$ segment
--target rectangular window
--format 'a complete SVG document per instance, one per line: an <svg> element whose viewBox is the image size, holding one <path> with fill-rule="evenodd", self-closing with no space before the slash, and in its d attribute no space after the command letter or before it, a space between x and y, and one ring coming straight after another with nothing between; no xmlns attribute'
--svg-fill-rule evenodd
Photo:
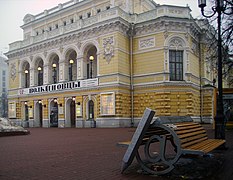
<svg viewBox="0 0 233 180"><path fill-rule="evenodd" d="M3 77L5 74L6 76L6 71L4 69L2 72Z"/></svg>
<svg viewBox="0 0 233 180"><path fill-rule="evenodd" d="M169 62L170 76L170 80L173 81L182 81L183 79L183 51L170 50L169 53Z"/></svg>
<svg viewBox="0 0 233 180"><path fill-rule="evenodd" d="M82 117L82 107L80 102L79 101L76 105L76 117Z"/></svg>
<svg viewBox="0 0 233 180"><path fill-rule="evenodd" d="M8 108L9 117L12 118L16 118L16 103L14 102L10 102L8 105L9 110Z"/></svg>
<svg viewBox="0 0 233 180"><path fill-rule="evenodd" d="M113 93L103 93L102 95L101 93L100 101L101 111L101 115L115 115L115 94Z"/></svg>

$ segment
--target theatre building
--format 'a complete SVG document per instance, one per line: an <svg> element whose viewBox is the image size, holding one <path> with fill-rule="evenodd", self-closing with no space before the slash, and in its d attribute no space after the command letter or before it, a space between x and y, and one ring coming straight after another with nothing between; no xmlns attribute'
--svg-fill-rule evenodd
<svg viewBox="0 0 233 180"><path fill-rule="evenodd" d="M28 14L23 18L24 23L21 27L23 31L23 40L11 43L7 53L9 69L9 91L8 96L9 118L19 124L31 127L128 127L136 124L143 114L145 107L156 110L156 116L190 116L198 121L212 121L214 112L214 87L205 85L212 84L214 76L205 59L206 53L205 42L202 29L202 21L195 20L190 14L191 10L188 6L182 7L166 5L160 5L151 0L72 0L35 15Z"/></svg>

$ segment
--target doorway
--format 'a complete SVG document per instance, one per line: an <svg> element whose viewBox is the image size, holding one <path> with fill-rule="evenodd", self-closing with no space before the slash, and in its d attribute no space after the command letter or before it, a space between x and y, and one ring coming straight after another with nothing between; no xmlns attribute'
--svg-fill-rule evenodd
<svg viewBox="0 0 233 180"><path fill-rule="evenodd" d="M70 115L71 127L75 127L76 121L75 123L76 120L75 116L76 118L75 109L75 102L73 99L70 104Z"/></svg>
<svg viewBox="0 0 233 180"><path fill-rule="evenodd" d="M40 101L36 102L35 107L35 112L34 110L35 116L33 127L43 127L43 115L42 102L39 100Z"/></svg>
<svg viewBox="0 0 233 180"><path fill-rule="evenodd" d="M43 127L43 116L42 103L39 103L39 119L40 127Z"/></svg>
<svg viewBox="0 0 233 180"><path fill-rule="evenodd" d="M89 111L88 116L88 120L92 121L91 122L91 127L94 128L96 127L96 121L94 119L94 103L91 99L88 103L88 113Z"/></svg>
<svg viewBox="0 0 233 180"><path fill-rule="evenodd" d="M58 104L56 100L55 102L53 101L51 102L50 113L50 127L58 127Z"/></svg>
<svg viewBox="0 0 233 180"><path fill-rule="evenodd" d="M25 122L24 127L29 127L29 108L27 104L25 102Z"/></svg>

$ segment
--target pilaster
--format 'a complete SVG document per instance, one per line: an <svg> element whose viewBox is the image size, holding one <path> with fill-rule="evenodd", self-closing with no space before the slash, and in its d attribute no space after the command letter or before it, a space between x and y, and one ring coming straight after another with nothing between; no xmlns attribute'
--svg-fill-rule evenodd
<svg viewBox="0 0 233 180"><path fill-rule="evenodd" d="M77 59L77 79L80 80L80 79L84 79L84 69L83 71L84 65L84 60L83 56L78 56Z"/></svg>
<svg viewBox="0 0 233 180"><path fill-rule="evenodd" d="M49 68L47 63L46 65L44 65L43 69L44 67L43 71L43 75L44 77L43 78L44 82L42 83L47 84L49 84Z"/></svg>
<svg viewBox="0 0 233 180"><path fill-rule="evenodd" d="M62 82L68 80L68 72L66 72L66 65L65 60L61 60L59 63L59 73L58 71L59 75L59 82Z"/></svg>
<svg viewBox="0 0 233 180"><path fill-rule="evenodd" d="M36 69L32 68L30 70L30 86L34 86L35 84L34 78L35 74L35 70Z"/></svg>

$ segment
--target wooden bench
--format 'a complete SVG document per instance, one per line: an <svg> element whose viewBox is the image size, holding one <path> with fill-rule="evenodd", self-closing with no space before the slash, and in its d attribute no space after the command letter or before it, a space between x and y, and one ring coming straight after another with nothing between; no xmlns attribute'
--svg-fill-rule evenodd
<svg viewBox="0 0 233 180"><path fill-rule="evenodd" d="M183 155L191 154L198 155L204 155L208 153L221 145L225 143L225 140L215 139L208 139L206 131L199 123L194 123L190 117L161 117L152 123L153 115L154 117L155 112L147 108L144 113L132 138L131 141L119 142L116 144L119 146L127 147L123 160L121 171L122 173L130 166L135 156L142 169L149 173L158 175L165 174L171 171L174 167L174 165L179 159ZM140 147L144 147L144 152L142 151Z"/></svg>

